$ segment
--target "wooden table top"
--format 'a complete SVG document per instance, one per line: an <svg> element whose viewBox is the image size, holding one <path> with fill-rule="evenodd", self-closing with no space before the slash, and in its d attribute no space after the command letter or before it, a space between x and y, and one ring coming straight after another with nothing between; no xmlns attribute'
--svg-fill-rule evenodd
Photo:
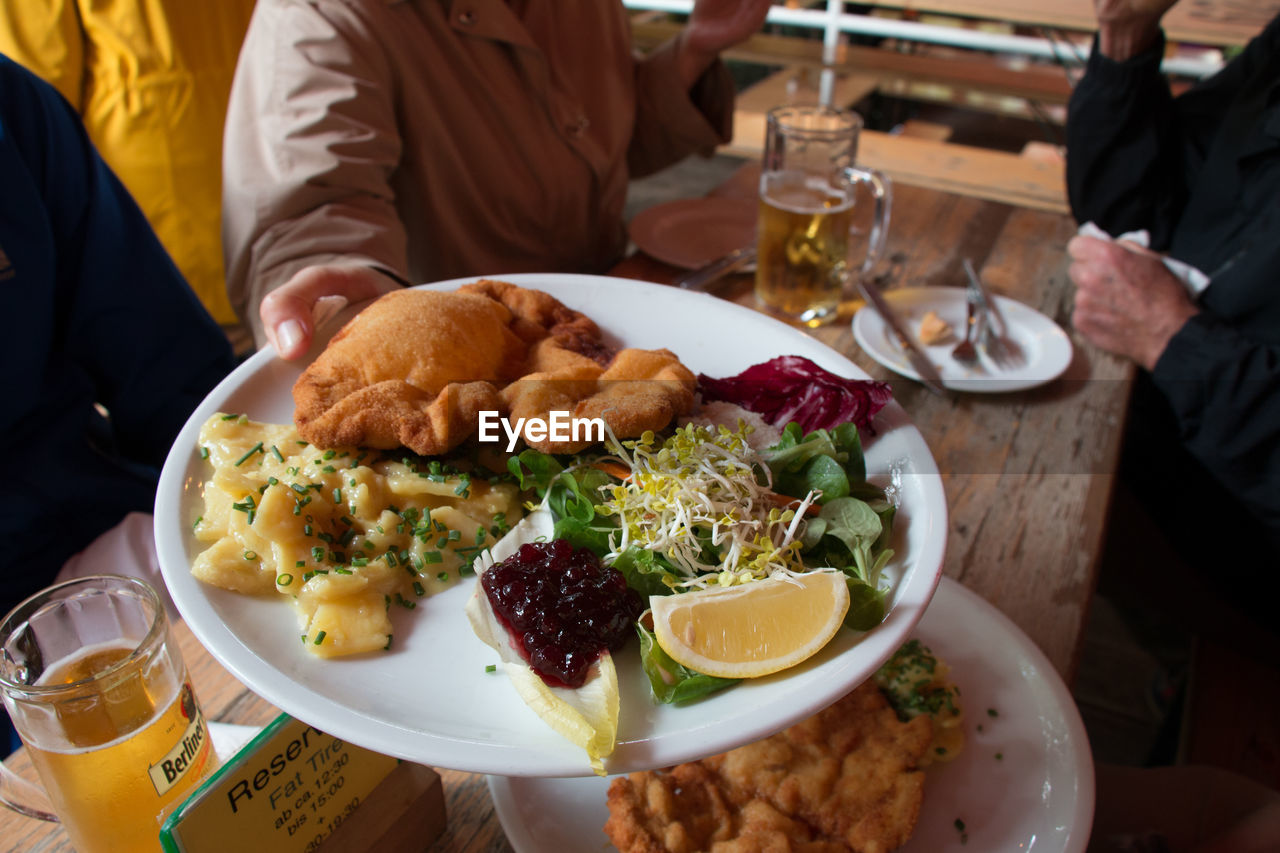
<svg viewBox="0 0 1280 853"><path fill-rule="evenodd" d="M1069 684L1075 672L1104 530L1133 369L1072 337L1077 350L1065 376L1041 388L1009 394L937 396L915 382L894 375L857 349L847 316L811 334L853 360L874 378L891 382L895 397L924 435L943 475L950 523L943 571L998 606L1038 645ZM963 285L962 258L969 257L992 287L1041 311L1068 331L1071 296L1064 245L1076 229L1070 217L908 186L896 186L888 250L903 257L902 285ZM443 770L449 826L432 851L510 851L481 775ZM276 709L239 683L202 648L184 624L174 628L209 720L263 726L277 715ZM0 849L41 852L70 850L63 833L55 826L24 818L0 807ZM637 253L615 268L613 275L667 283L683 272ZM738 275L725 280L715 293L743 304L752 304L750 276ZM716 192L721 195L751 197L756 173L748 165Z"/></svg>
<svg viewBox="0 0 1280 853"><path fill-rule="evenodd" d="M1182 0L1163 17L1162 24L1169 38L1178 42L1224 46L1242 45L1259 32L1280 10L1278 0ZM880 6L986 19L1088 32L1093 32L1097 25L1093 0L881 0Z"/></svg>

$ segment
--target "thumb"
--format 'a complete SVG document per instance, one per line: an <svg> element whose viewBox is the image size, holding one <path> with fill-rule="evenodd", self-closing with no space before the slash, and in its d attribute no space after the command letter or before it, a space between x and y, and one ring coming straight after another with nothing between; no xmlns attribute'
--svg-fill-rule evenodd
<svg viewBox="0 0 1280 853"><path fill-rule="evenodd" d="M364 301L398 288L398 284L390 277L369 267L353 266L316 266L302 269L283 285L265 296L258 311L269 341L283 359L296 359L306 353L310 346L317 324L321 324L347 305Z"/></svg>

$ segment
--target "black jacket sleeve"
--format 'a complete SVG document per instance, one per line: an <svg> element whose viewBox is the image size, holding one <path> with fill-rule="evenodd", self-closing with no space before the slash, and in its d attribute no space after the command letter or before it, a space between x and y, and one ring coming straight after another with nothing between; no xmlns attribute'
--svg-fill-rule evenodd
<svg viewBox="0 0 1280 853"><path fill-rule="evenodd" d="M1154 248L1195 264L1211 276L1211 284L1198 300L1202 311L1174 336L1152 372L1153 381L1173 408L1181 441L1197 460L1269 529L1274 547L1280 552L1280 20L1279 16L1219 73L1174 98L1159 67L1163 38L1147 52L1126 62L1112 62L1095 49L1069 104L1067 174L1070 203L1078 222L1093 221L1111 234L1147 228Z"/></svg>

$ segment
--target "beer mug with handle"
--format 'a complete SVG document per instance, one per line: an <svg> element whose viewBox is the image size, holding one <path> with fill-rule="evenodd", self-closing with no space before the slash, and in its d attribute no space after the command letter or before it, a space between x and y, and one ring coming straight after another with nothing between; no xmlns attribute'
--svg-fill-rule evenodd
<svg viewBox="0 0 1280 853"><path fill-rule="evenodd" d="M760 186L755 296L762 307L787 319L814 327L835 319L847 284L873 267L882 254L887 236L892 196L891 181L881 172L856 166L857 142L864 122L855 112L816 105L790 105L775 108L768 113Z"/></svg>
<svg viewBox="0 0 1280 853"><path fill-rule="evenodd" d="M164 819L215 769L216 761L206 723L196 702L180 653L170 634L164 608L153 588L136 578L102 575L82 578L53 586L24 601L0 622L0 688L5 706L43 785L43 790L0 765L0 802L31 817L61 821L79 852L160 850L159 832Z"/></svg>

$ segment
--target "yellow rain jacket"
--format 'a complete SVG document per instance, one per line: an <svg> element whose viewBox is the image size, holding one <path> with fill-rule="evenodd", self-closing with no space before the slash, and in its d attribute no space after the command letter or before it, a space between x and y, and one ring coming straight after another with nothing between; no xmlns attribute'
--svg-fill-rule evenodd
<svg viewBox="0 0 1280 853"><path fill-rule="evenodd" d="M237 322L226 295L220 236L221 156L224 117L238 55L255 0L0 0L0 52L23 64L55 86L80 113L91 139L138 203L188 282L215 319L226 326Z"/></svg>

